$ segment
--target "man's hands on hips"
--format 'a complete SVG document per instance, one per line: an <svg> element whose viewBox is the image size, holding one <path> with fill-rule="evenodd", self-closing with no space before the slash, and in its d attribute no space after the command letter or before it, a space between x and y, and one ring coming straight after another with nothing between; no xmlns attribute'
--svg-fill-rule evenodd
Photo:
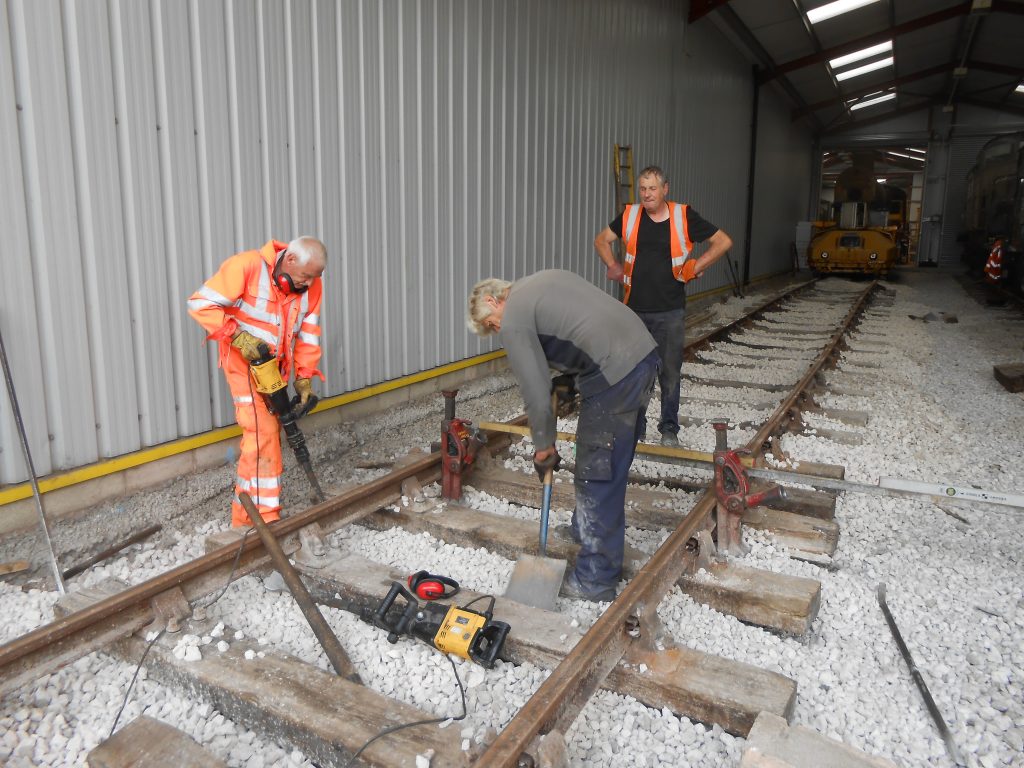
<svg viewBox="0 0 1024 768"><path fill-rule="evenodd" d="M689 281L699 276L697 269L697 263L698 259L694 258L688 258L684 263L682 273L684 283Z"/></svg>
<svg viewBox="0 0 1024 768"><path fill-rule="evenodd" d="M607 267L606 275L608 280L619 283L622 283L624 279L624 270L622 265L619 261L615 261Z"/></svg>
<svg viewBox="0 0 1024 768"><path fill-rule="evenodd" d="M561 461L560 457L554 445L536 452L535 451L533 459L534 465L542 484L548 471L554 472L559 468Z"/></svg>

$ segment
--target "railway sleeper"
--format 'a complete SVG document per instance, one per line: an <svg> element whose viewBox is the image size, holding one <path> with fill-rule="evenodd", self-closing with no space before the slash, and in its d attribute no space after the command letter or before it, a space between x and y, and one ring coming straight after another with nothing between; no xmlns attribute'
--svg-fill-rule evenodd
<svg viewBox="0 0 1024 768"><path fill-rule="evenodd" d="M657 647L642 647L635 642L604 681L603 688L633 698L654 709L667 708L676 714L713 725L735 735L745 736L762 710L788 719L795 703L796 683L791 678L747 664L678 646L668 638L660 638ZM513 627L503 647L503 659L516 664L531 663L549 670L560 664L582 635L567 617L497 596L494 615ZM356 613L375 609L393 581L405 580L407 574L352 554L317 570L298 566L315 600ZM462 605L480 595L463 588L456 602Z"/></svg>
<svg viewBox="0 0 1024 768"><path fill-rule="evenodd" d="M90 751L87 760L89 768L134 768L139 765L148 768L226 768L227 764L215 756L182 731L151 717L141 715Z"/></svg>
<svg viewBox="0 0 1024 768"><path fill-rule="evenodd" d="M812 516L762 507L750 508L744 515L743 523L757 530L765 530L789 548L805 553L832 556L838 543L839 527L834 521L817 519ZM646 530L675 529L685 516L685 512L679 509L680 500L671 493L654 489L627 487L625 512L627 525ZM487 466L486 470L474 472L468 484L476 489L519 505L537 508L539 503L536 480L532 476L504 468ZM575 490L572 483L556 482L552 487L552 507L572 510L575 502Z"/></svg>
<svg viewBox="0 0 1024 768"><path fill-rule="evenodd" d="M705 574L683 575L676 581L682 590L697 600L743 621L787 634L800 635L808 630L818 611L820 600L820 585L818 581L755 569L725 561L713 564ZM535 522L488 513L449 503L437 507L434 513L410 513L401 508L384 510L360 520L358 524L378 530L385 530L397 527L412 533L427 533L446 542L469 548L481 547L511 560L523 553L538 554ZM549 557L564 559L573 565L579 547L564 530L554 529L549 534L547 553ZM623 579L631 579L649 558L647 554L627 546L623 566Z"/></svg>
<svg viewBox="0 0 1024 768"><path fill-rule="evenodd" d="M149 677L203 699L232 720L276 742L301 750L315 763L324 766L346 766L354 752L386 726L434 717L418 708L393 699L287 654L246 640L232 640L227 651L221 653L213 645L205 646L201 661L183 661L172 654L180 635L164 633L154 644L145 660ZM376 740L360 757L367 764L385 768L414 765L417 757L433 749L435 765L470 766L471 754L462 751L459 729L418 728L399 731ZM81 610L126 588L125 584L112 580L101 587L71 594L61 603L72 610ZM138 664L147 643L138 633L118 641L104 649L130 664ZM215 618L184 621L182 631L201 636L209 633L216 623ZM246 651L265 654L247 660ZM235 630L225 627L225 636L232 637Z"/></svg>

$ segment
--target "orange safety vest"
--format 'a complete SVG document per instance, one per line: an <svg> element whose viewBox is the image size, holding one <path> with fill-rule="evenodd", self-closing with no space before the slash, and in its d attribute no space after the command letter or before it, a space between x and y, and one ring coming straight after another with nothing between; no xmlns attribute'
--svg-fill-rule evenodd
<svg viewBox="0 0 1024 768"><path fill-rule="evenodd" d="M673 277L678 281L683 282L683 266L693 249L693 244L689 236L686 213L688 205L669 202L670 242ZM639 204L627 204L623 212L622 239L625 245L626 254L624 264L624 293L623 302L628 304L631 288L631 277L636 257L639 225L643 206Z"/></svg>
<svg viewBox="0 0 1024 768"><path fill-rule="evenodd" d="M1002 248L1003 244L1001 240L997 240L989 256L984 269L987 281L994 284L999 282L1003 277L1002 273L1003 257Z"/></svg>
<svg viewBox="0 0 1024 768"><path fill-rule="evenodd" d="M319 317L322 298L322 279L315 278L304 293L284 294L274 283L272 275L279 253L287 248L287 244L271 240L258 250L244 251L228 258L219 269L188 301L189 314L210 333L207 338L220 342L220 364L222 368L229 354L241 354L229 345L232 337L238 330L244 330L266 343L279 360L282 376L287 380L293 364L298 378L325 377L317 368L321 355Z"/></svg>

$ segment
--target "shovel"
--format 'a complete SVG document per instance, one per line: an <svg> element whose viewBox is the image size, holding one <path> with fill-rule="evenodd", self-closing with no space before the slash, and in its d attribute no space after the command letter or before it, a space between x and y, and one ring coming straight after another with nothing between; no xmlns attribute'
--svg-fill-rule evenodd
<svg viewBox="0 0 1024 768"><path fill-rule="evenodd" d="M504 596L517 602L546 610L554 610L567 564L565 560L546 557L546 553L553 470L548 469L543 480L543 492L540 523L539 556L521 554L518 558ZM553 397L553 408L557 415L557 399Z"/></svg>

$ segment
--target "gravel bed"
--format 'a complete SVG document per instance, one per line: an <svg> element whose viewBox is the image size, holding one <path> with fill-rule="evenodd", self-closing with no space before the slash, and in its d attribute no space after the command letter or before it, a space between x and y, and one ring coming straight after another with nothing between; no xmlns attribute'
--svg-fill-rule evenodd
<svg viewBox="0 0 1024 768"><path fill-rule="evenodd" d="M747 531L747 565L822 581L822 606L810 632L800 639L780 636L708 609L673 589L659 608L663 621L681 644L787 674L799 683L794 721L904 766L952 766L878 608L874 588L888 584L889 605L970 766L1024 766L1024 546L1020 534L1022 513L1004 508L942 504L967 522L926 501L847 495L836 505L841 534L832 572L795 559L767 533ZM852 448L813 436L785 435L781 446L797 460L845 464L848 478L872 483L885 476L950 482L1021 492L1024 486L1024 397L1007 393L991 377L992 364L1021 358L1016 322L972 302L946 274L921 272L887 290L887 300L867 314L831 383L872 382L870 396L823 395L820 406L871 412L867 427L852 427L814 414L808 425L856 432L865 442ZM164 532L70 582L73 591L113 576L134 584L199 554L206 534L227 527L233 458L225 466L177 480L160 489L98 506L91 514L54 526L59 549L77 555L154 521L165 523ZM105 737L135 667L96 652L4 699L0 714L0 762L11 766L83 764L87 752ZM745 741L614 694L602 692L592 697L568 735L572 766L737 765ZM460 711L448 662L424 645L405 641L390 647L376 630L340 611L324 609L368 686L445 717ZM308 435L314 461L328 487L364 481L384 471L354 469L356 461L386 461L438 439L441 399L434 395L394 411ZM307 759L233 723L206 705L147 679L143 670L121 724L144 712L182 729L232 766L309 766ZM450 574L475 591L502 591L513 563L492 553L447 545L426 535L355 528L331 536L331 545L410 572L424 568ZM327 662L290 598L266 591L256 576L236 581L207 613L233 629L327 669ZM459 663L471 711L465 722L453 723L466 747L505 725L547 675L540 668L499 663L492 672ZM685 415L745 421L765 418L750 405L778 399L761 389L716 389L684 382L684 396L719 399L714 405L684 400ZM0 630L4 642L50 619L55 594L0 581L0 608L8 618ZM508 374L465 386L460 394L460 416L502 421L522 412L518 393ZM537 512L469 489L466 499L478 508L532 520ZM633 470L653 476L709 479L709 472L637 459ZM605 606L560 599L559 607L585 631ZM301 505L306 492L301 474L286 457L285 504ZM0 540L0 558L24 557L36 540L29 534ZM796 316L772 313L791 327L819 323L831 306L822 303ZM684 446L710 451L715 440L710 426L683 429ZM829 280L816 292L836 295L836 303L862 289L863 283ZM652 552L668 532L628 530L630 544ZM716 305L716 317L725 320L764 299L750 296ZM213 654L226 637L182 641L181 653ZM907 318L939 310L957 314L958 324L924 323ZM532 473L525 443L505 464ZM648 413L648 435L656 439L656 401ZM713 347L717 354L753 350L725 343ZM696 501L697 494L675 493L680 508ZM735 446L753 433L738 429L729 435ZM555 509L552 523L567 523L569 510ZM867 362L885 366L878 369L841 370ZM574 419L563 419L560 429L575 429Z"/></svg>

